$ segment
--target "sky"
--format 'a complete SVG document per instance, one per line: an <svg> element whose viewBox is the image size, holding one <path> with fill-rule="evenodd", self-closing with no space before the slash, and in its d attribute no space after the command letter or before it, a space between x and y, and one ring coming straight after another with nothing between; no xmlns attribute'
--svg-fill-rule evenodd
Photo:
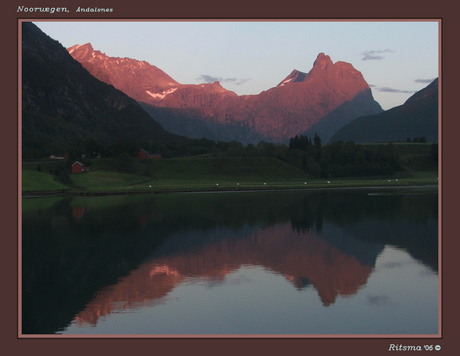
<svg viewBox="0 0 460 356"><path fill-rule="evenodd" d="M219 80L223 87L240 95L258 94L277 85L295 69L306 73L310 71L319 52L329 55L333 62L341 61L351 63L356 70L360 71L371 88L375 100L386 110L402 104L414 93L424 88L439 75L439 22L426 20L422 21L276 21L138 21L34 21L41 30L67 48L77 44L91 43L93 47L111 57L126 57L147 62L159 68L181 84L199 84Z"/></svg>

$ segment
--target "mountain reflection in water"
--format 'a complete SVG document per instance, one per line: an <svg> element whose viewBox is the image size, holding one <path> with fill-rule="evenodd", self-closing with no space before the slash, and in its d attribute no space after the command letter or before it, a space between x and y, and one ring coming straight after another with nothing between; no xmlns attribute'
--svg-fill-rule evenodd
<svg viewBox="0 0 460 356"><path fill-rule="evenodd" d="M137 311L163 303L175 288L191 281L203 281L215 284L224 284L229 275L243 267L256 267L284 278L291 287L300 291L309 288L315 289L323 307L330 307L340 298L355 295L365 286L373 272L377 258L388 244L404 249L436 273L437 269L437 196L372 196L354 192L266 192L266 193L178 195L116 198L110 197L63 199L48 204L48 209L39 200L23 203L23 333L57 333L71 323L94 326L107 315L124 311Z"/></svg>
<svg viewBox="0 0 460 356"><path fill-rule="evenodd" d="M186 251L178 251L174 254L156 258L144 264L123 279L119 283L104 290L81 312L77 316L78 321L95 324L100 317L116 309L137 308L150 305L149 301L165 297L174 287L188 278L197 278L218 282L223 281L227 274L247 265L260 266L274 273L282 275L291 282L294 287L300 289L311 285L317 290L324 307L334 303L338 295L353 295L366 283L374 265L365 265L358 257L344 253L315 233L294 231L290 223L263 228L259 228L242 239L234 239L235 232L218 229L207 233L198 232L173 238L165 243L178 246L182 245L182 240L197 239L208 241L204 246ZM375 259L384 246L368 245L365 251L369 254L365 260Z"/></svg>

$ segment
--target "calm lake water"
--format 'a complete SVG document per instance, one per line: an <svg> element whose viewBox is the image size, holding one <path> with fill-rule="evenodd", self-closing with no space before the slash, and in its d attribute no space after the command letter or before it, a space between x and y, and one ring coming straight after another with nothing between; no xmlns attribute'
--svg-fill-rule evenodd
<svg viewBox="0 0 460 356"><path fill-rule="evenodd" d="M177 194L127 196L23 198L22 243L22 334L181 335L304 335L327 334L438 334L438 194L416 189L398 190L360 189L354 190L292 191Z"/></svg>

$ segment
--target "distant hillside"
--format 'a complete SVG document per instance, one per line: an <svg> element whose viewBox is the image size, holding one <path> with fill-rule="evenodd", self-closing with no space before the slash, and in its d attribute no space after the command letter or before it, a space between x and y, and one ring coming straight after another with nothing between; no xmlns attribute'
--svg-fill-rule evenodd
<svg viewBox="0 0 460 356"><path fill-rule="evenodd" d="M357 143L387 142L392 141L404 141L418 137L426 137L427 142L438 142L438 79L435 79L432 83L412 96L402 105L378 114L360 117L356 119L344 126L333 135L329 142L341 141L345 142L350 141Z"/></svg>
<svg viewBox="0 0 460 356"><path fill-rule="evenodd" d="M103 144L108 144L123 140L145 141L170 139L178 136L169 133L143 110L137 102L112 86L100 81L92 76L82 65L72 58L63 46L46 35L35 24L25 22L22 26L22 131L23 157L38 157L55 153L63 153L72 141L79 140L94 139Z"/></svg>
<svg viewBox="0 0 460 356"><path fill-rule="evenodd" d="M251 143L256 143L269 139L252 128L247 125L230 125L209 120L203 120L199 109L195 108L167 108L154 106L143 102L139 102L146 112L156 119L167 131L193 139L199 139L203 137L216 141L226 141L224 142L237 141L244 144Z"/></svg>

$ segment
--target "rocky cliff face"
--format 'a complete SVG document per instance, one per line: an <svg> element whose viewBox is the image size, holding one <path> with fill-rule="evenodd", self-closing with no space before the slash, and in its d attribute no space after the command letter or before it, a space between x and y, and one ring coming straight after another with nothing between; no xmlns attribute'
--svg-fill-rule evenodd
<svg viewBox="0 0 460 356"><path fill-rule="evenodd" d="M223 127L233 132L245 131L232 138L247 143L262 139L273 142L284 143L297 134L302 134L326 118L325 129L321 130L324 142L342 126L359 116L382 112L380 105L373 99L371 91L361 73L350 64L342 62L333 63L329 56L320 53L314 63L310 73L305 73L295 70L275 87L256 95L240 96L223 88L219 82L196 85L184 85L178 83L158 68L147 63L127 58L112 58L92 49L90 43L82 46L77 45L68 49L69 53L99 79L111 84L146 106L185 110L193 109L197 113L192 120L185 113L175 120L187 122L191 132L198 131L193 126L193 121L199 126L205 126L208 130L199 130L195 135L217 140L226 139ZM162 124L167 125L166 121L170 121L171 117L164 118L160 115L154 117ZM179 121L171 126L182 126ZM174 133L187 134L182 132Z"/></svg>
<svg viewBox="0 0 460 356"><path fill-rule="evenodd" d="M144 61L139 61L126 58L110 58L99 51L95 51L90 43L81 46L77 45L67 49L71 56L78 61L94 76L102 81L112 85L138 101L159 100L162 96L167 95L171 89L175 88L180 85L173 79L165 73L156 67L151 65Z"/></svg>

